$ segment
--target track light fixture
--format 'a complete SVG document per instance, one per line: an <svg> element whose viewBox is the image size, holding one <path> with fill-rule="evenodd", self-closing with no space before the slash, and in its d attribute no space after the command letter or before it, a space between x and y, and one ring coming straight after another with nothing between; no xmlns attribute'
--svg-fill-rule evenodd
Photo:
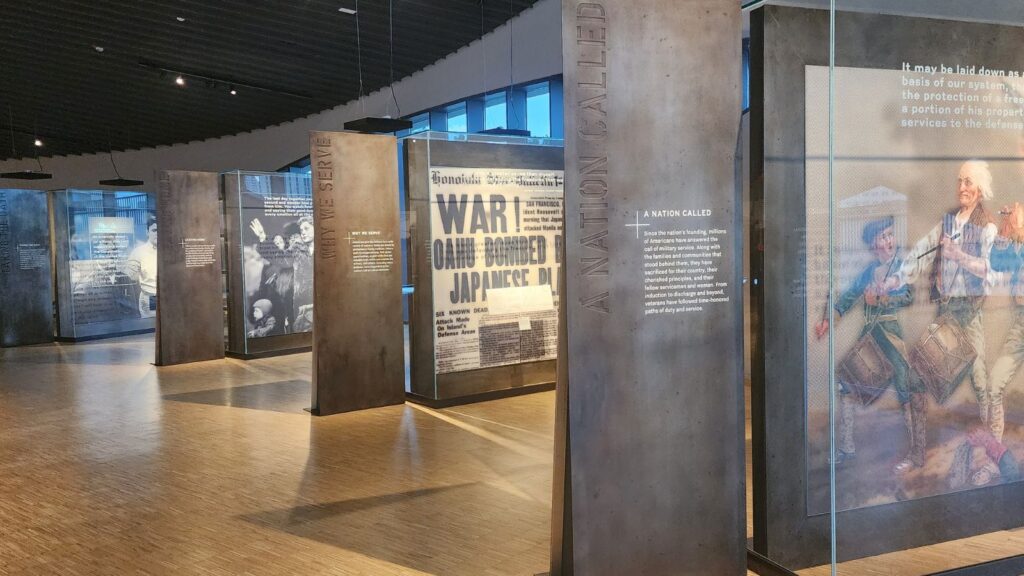
<svg viewBox="0 0 1024 576"><path fill-rule="evenodd" d="M227 85L229 94L236 95L239 90L255 91L270 93L307 100L312 100L313 96L307 93L297 92L270 86L254 84L237 78L228 78L216 76L200 70L193 70L183 69L147 60L139 60L138 66L155 71L163 78L170 76L174 78L174 83L180 87L185 87L199 81L205 82L208 88L219 90Z"/></svg>

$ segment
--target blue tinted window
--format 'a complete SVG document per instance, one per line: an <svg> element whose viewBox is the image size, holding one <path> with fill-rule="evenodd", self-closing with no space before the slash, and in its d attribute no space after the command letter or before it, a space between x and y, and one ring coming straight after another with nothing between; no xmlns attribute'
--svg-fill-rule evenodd
<svg viewBox="0 0 1024 576"><path fill-rule="evenodd" d="M507 102L506 93L503 91L499 93L488 95L485 100L485 129L502 128L507 127Z"/></svg>
<svg viewBox="0 0 1024 576"><path fill-rule="evenodd" d="M550 91L547 81L526 88L526 110L527 127L532 137L550 137L551 132L550 121Z"/></svg>
<svg viewBox="0 0 1024 576"><path fill-rule="evenodd" d="M466 104L463 102L449 107L447 111L447 132L467 132L467 123Z"/></svg>
<svg viewBox="0 0 1024 576"><path fill-rule="evenodd" d="M412 118L411 117L412 127L409 134L412 134L429 130L429 113L423 113Z"/></svg>

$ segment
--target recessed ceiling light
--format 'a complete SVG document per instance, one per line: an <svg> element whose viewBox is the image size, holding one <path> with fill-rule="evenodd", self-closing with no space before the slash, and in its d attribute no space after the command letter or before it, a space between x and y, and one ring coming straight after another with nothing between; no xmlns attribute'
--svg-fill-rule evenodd
<svg viewBox="0 0 1024 576"><path fill-rule="evenodd" d="M178 75L175 79L175 83L179 86L184 86L185 84L185 80L182 76Z"/></svg>
<svg viewBox="0 0 1024 576"><path fill-rule="evenodd" d="M238 92L234 89L231 89L230 92L231 95L236 95L237 93Z"/></svg>
<svg viewBox="0 0 1024 576"><path fill-rule="evenodd" d="M93 46L94 50L99 53L101 53L105 50L103 46Z"/></svg>
<svg viewBox="0 0 1024 576"><path fill-rule="evenodd" d="M176 19L179 22L185 22L186 20L186 18L185 17L177 16Z"/></svg>
<svg viewBox="0 0 1024 576"><path fill-rule="evenodd" d="M42 147L43 145L43 141L37 138L34 141L34 145L37 147Z"/></svg>
<svg viewBox="0 0 1024 576"><path fill-rule="evenodd" d="M356 10L349 8L344 7L340 7L337 11L347 14L352 15L356 14Z"/></svg>

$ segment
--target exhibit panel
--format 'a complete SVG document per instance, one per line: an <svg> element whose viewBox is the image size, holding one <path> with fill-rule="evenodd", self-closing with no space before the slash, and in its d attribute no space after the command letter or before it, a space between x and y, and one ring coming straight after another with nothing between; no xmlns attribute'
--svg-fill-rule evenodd
<svg viewBox="0 0 1024 576"><path fill-rule="evenodd" d="M227 351L229 355L246 358L309 350L312 342L313 314L313 212L311 178L308 174L235 171L222 174L225 238L227 243L226 258L228 325Z"/></svg>
<svg viewBox="0 0 1024 576"><path fill-rule="evenodd" d="M426 132L405 138L403 159L409 223L408 274L414 289L410 311L411 398L430 404L441 405L552 388L554 384L563 229L563 148L560 140Z"/></svg>
<svg viewBox="0 0 1024 576"><path fill-rule="evenodd" d="M739 4L728 0L594 2L562 1L562 27L565 103L565 262L566 354L559 375L554 483L552 575L620 576L625 574L746 575L744 496L741 193L737 155L741 122L741 17Z"/></svg>
<svg viewBox="0 0 1024 576"><path fill-rule="evenodd" d="M221 221L219 208L220 180L218 173L203 172L163 171L157 173L159 217L158 258L158 291L161 296L157 306L155 349L155 364L161 366L224 358L224 342Z"/></svg>
<svg viewBox="0 0 1024 576"><path fill-rule="evenodd" d="M1019 3L993 2L964 12L911 1L875 5L839 0L834 10L768 6L752 15L752 203L761 212L751 219L762 223L752 238L765 279L755 300L760 323L754 348L762 351L752 382L755 550L789 569L830 568L837 574L885 573L912 576L952 571L967 575L1024 573L1023 546L1011 531L1024 526L1024 490L1018 462L1024 457L1024 396L1021 392L1017 289L1024 225L1024 96L1024 18Z"/></svg>
<svg viewBox="0 0 1024 576"><path fill-rule="evenodd" d="M58 337L67 340L88 339L150 331L154 329L157 304L157 235L156 203L153 195L142 191L68 189L52 192L54 257L57 285Z"/></svg>
<svg viewBox="0 0 1024 576"><path fill-rule="evenodd" d="M399 215L397 141L394 136L343 132L310 132L315 235L308 248L315 255L313 305L313 363L312 412L320 416L404 403L405 384Z"/></svg>
<svg viewBox="0 0 1024 576"><path fill-rule="evenodd" d="M48 201L46 191L20 189L0 189L0 346L6 347L51 342L54 336L52 282Z"/></svg>

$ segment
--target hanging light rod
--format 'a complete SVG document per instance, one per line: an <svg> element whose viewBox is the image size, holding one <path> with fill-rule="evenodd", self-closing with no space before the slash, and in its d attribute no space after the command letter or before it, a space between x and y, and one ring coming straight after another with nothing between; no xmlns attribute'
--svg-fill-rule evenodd
<svg viewBox="0 0 1024 576"><path fill-rule="evenodd" d="M0 173L0 179L29 180L39 180L52 179L52 174L45 172L38 156L35 159L39 167L38 171L28 169L19 171Z"/></svg>
<svg viewBox="0 0 1024 576"><path fill-rule="evenodd" d="M112 166L117 177L112 179L99 180L99 184L108 186L121 187L142 186L145 182L141 180L129 179L123 178L120 174L114 160L112 147L108 142L108 155Z"/></svg>
<svg viewBox="0 0 1024 576"><path fill-rule="evenodd" d="M203 80L215 85L220 84L231 87L235 90L246 89L278 94L295 98L313 100L312 96L308 94L243 82L234 79L222 78L199 72L173 68L150 60L138 60L138 66L164 74L169 74L182 79L182 83L189 79Z"/></svg>
<svg viewBox="0 0 1024 576"><path fill-rule="evenodd" d="M345 122L343 126L345 130L367 133L389 133L413 128L410 120L381 117L365 117L360 119Z"/></svg>
<svg viewBox="0 0 1024 576"><path fill-rule="evenodd" d="M116 178L112 179L99 180L98 184L117 187L125 187L142 186L145 182L141 180L126 179L124 178Z"/></svg>
<svg viewBox="0 0 1024 576"><path fill-rule="evenodd" d="M10 172L0 173L0 179L35 180L52 179L52 174L44 172L42 165L37 152L35 159L39 167L38 171L27 170ZM15 144L15 136L13 111L12 106L8 105L8 119L10 135L11 153L12 158L17 156ZM35 142L39 142L37 136Z"/></svg>
<svg viewBox="0 0 1024 576"><path fill-rule="evenodd" d="M37 180L52 179L52 174L38 171L26 170L22 171L0 173L0 179L29 180Z"/></svg>

